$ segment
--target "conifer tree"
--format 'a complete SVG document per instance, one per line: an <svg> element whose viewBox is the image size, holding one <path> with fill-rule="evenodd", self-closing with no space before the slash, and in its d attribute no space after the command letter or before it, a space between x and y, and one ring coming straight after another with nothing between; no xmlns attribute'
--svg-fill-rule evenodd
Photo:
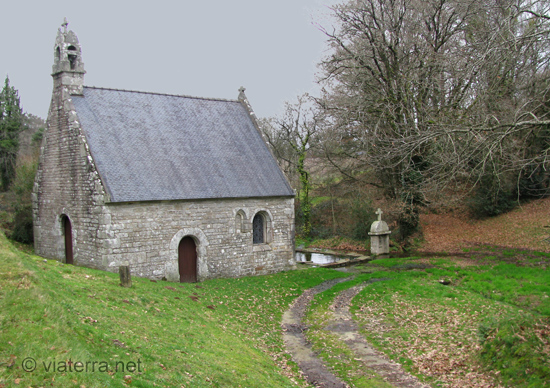
<svg viewBox="0 0 550 388"><path fill-rule="evenodd" d="M23 128L23 122L24 118L20 104L20 100L17 90L9 84L9 78L6 77L4 86L0 93L0 190L7 191L10 184L14 180L17 155L19 147L19 134Z"/></svg>

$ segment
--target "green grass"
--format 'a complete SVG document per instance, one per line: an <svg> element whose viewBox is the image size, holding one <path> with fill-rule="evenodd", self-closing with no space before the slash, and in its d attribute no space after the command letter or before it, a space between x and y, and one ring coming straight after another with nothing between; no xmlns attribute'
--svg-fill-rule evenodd
<svg viewBox="0 0 550 388"><path fill-rule="evenodd" d="M39 387L43 386L132 387L280 387L307 386L283 349L280 325L282 314L293 300L305 290L329 279L347 275L333 270L313 268L265 276L236 279L216 279L197 284L155 282L134 277L132 289L120 288L118 275L42 259L17 249L0 234L0 386ZM356 277L317 295L306 318L310 328L307 333L315 349L342 378L355 387L386 387L385 383L372 371L365 370L346 346L324 328L329 317L330 305L340 291L374 278L386 280L370 284L353 300L351 310L365 337L373 344L412 371L436 386L447 383L447 375L467 385L467 371L494 378L511 387L543 387L550 381L549 335L550 331L550 273L544 263L524 261L519 265L495 257L479 259L476 265L466 266L447 258L433 258L421 261L417 258L379 259L359 268ZM32 366L29 356L36 360L36 370L26 373L22 368ZM446 287L437 281L443 277L452 283ZM506 259L515 257L506 253Z"/></svg>
<svg viewBox="0 0 550 388"><path fill-rule="evenodd" d="M288 362L282 344L280 324L282 314L294 298L305 290L325 280L343 275L335 271L323 269L310 269L251 278L210 280L199 284L185 284L151 281L134 277L132 288L120 288L118 275L80 267L71 266L19 252L1 235L0 241L0 385L42 386L133 387L230 387L235 386L258 387L289 387L304 384L292 363ZM23 363L30 356L37 362L34 372L25 372ZM108 366L108 371L100 371L100 365ZM81 371L68 371L69 365Z"/></svg>
<svg viewBox="0 0 550 388"><path fill-rule="evenodd" d="M368 341L402 364L408 370L435 386L452 383L467 386L470 382L472 371L481 385L498 381L510 387L538 387L549 386L550 376L549 334L550 326L550 274L547 268L529 267L480 258L479 265L465 267L448 258L433 258L428 261L431 266L422 267L416 258L376 259L358 269L361 273L352 281L345 282L317 295L307 317L310 326L307 335L326 362L345 380L354 387L380 383L376 375L364 370L357 362L344 363L349 351L346 346L325 329L330 313L330 305L341 290L374 278L387 280L370 284L352 301L351 310ZM448 287L438 283L443 277L452 281ZM375 271L367 274L369 266Z"/></svg>
<svg viewBox="0 0 550 388"><path fill-rule="evenodd" d="M503 371L502 381L511 386L541 387L550 385L550 368L547 350L545 355L544 347L549 348L549 334L550 319L541 317L535 318L529 315L510 315L500 319L488 318L480 325L478 332L482 346L481 358L484 364L496 370Z"/></svg>

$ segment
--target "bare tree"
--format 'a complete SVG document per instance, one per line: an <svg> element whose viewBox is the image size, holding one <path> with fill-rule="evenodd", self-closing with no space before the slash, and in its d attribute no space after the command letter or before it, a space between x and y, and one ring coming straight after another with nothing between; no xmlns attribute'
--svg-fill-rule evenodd
<svg viewBox="0 0 550 388"><path fill-rule="evenodd" d="M265 120L262 125L262 130L283 169L298 173L300 184L298 199L304 222L302 229L303 236L309 237L311 233L311 205L309 196L310 188L310 175L305 163L307 155L310 150L322 122L320 112L314 108L313 102L309 95L305 94L298 97L295 103L286 103L283 117Z"/></svg>
<svg viewBox="0 0 550 388"><path fill-rule="evenodd" d="M332 53L321 63L323 94L318 101L333 123L325 134L325 150L330 161L344 172L357 177L356 170L375 172L376 184L383 187L387 196L403 203L401 224L415 228L417 208L451 182L469 180L476 183L489 174L499 180L540 175L548 182L548 138L549 35L548 1L498 0L355 0L333 8L338 27L325 31ZM535 139L544 139L543 144Z"/></svg>

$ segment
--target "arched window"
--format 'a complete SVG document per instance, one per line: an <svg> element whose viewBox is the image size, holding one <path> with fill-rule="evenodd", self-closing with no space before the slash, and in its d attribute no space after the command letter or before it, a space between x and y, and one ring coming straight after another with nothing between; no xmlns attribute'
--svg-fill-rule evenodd
<svg viewBox="0 0 550 388"><path fill-rule="evenodd" d="M260 244L265 243L265 222L264 218L262 214L259 213L254 216L253 223L253 244Z"/></svg>
<svg viewBox="0 0 550 388"><path fill-rule="evenodd" d="M261 211L257 212L253 219L252 224L253 240L253 244L270 244L272 241L272 237L273 233L272 228L272 221L271 216L268 211Z"/></svg>
<svg viewBox="0 0 550 388"><path fill-rule="evenodd" d="M235 220L235 230L242 233L246 231L245 222L246 216L243 210L239 210L236 215Z"/></svg>
<svg viewBox="0 0 550 388"><path fill-rule="evenodd" d="M69 63L70 61L70 66L71 70L75 70L76 66L77 56L76 51L77 51L76 47L71 45L71 46L68 47L69 52L68 57Z"/></svg>

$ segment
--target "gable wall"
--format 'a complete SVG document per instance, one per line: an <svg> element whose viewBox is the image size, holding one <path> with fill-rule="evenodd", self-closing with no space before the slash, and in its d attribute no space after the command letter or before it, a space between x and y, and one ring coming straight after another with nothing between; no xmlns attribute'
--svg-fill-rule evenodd
<svg viewBox="0 0 550 388"><path fill-rule="evenodd" d="M102 250L103 242L98 237L98 233L103 227L100 222L101 206L104 199L104 191L88 151L67 89L62 87L57 87L53 94L41 151L40 160L33 193L33 206L35 250L38 255L65 261L65 249L61 218L63 214L68 216L72 224L74 264L98 268L103 266L96 260L98 252Z"/></svg>

